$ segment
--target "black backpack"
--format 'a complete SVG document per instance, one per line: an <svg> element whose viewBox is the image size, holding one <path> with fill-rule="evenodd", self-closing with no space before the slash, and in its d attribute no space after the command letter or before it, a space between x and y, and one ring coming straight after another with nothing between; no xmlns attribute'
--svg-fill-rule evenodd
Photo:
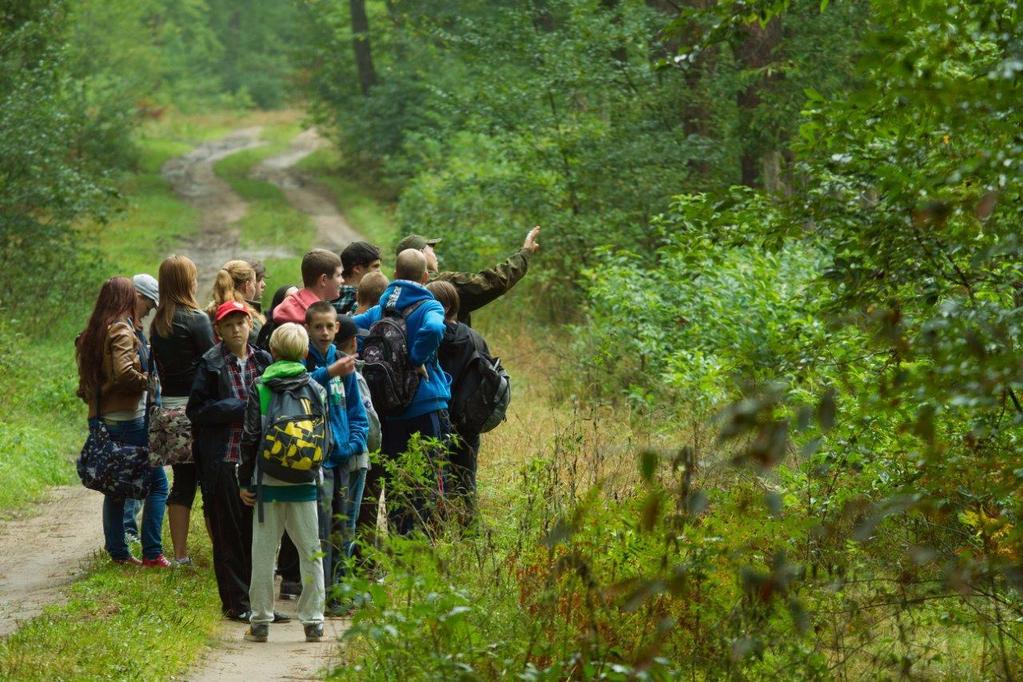
<svg viewBox="0 0 1023 682"><path fill-rule="evenodd" d="M365 363L362 372L370 391L374 407L380 416L398 416L412 403L418 389L420 377L410 360L407 333L407 317L426 301L422 299L399 312L392 306L384 306L382 317L371 326L363 344L361 356Z"/></svg>
<svg viewBox="0 0 1023 682"><path fill-rule="evenodd" d="M459 432L464 434L488 432L505 420L508 406L511 399L511 389L510 378L498 358L492 358L476 349L472 354L452 391L449 412L453 423Z"/></svg>

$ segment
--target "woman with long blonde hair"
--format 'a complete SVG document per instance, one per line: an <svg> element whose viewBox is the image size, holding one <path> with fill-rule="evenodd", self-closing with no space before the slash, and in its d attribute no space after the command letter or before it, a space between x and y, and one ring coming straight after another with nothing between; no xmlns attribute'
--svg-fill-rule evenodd
<svg viewBox="0 0 1023 682"><path fill-rule="evenodd" d="M196 265L186 256L171 255L162 262L159 271L159 304L150 331L152 347L162 386L161 412L176 414L179 428L168 424L165 439L174 439L167 448L191 451L191 429L184 414L198 362L204 353L214 346L213 330L209 319L194 298L198 288L198 275ZM167 502L168 518L176 563L180 565L191 563L186 550L191 508L194 501L199 479L196 462L172 463L173 483Z"/></svg>
<svg viewBox="0 0 1023 682"><path fill-rule="evenodd" d="M265 322L265 317L249 303L257 297L258 288L256 271L251 264L243 260L230 260L223 265L216 275L212 293L212 300L208 305L206 311L211 320L219 306L227 301L234 300L246 306L249 311L252 322L252 328L249 341L253 346L256 342L260 329Z"/></svg>

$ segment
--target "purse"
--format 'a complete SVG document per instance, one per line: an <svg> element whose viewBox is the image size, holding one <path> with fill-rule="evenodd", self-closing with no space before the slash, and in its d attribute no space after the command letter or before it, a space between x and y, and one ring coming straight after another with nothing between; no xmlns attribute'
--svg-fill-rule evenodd
<svg viewBox="0 0 1023 682"><path fill-rule="evenodd" d="M186 415L185 406L175 407L155 406L152 410L149 425L149 437L150 441L149 460L151 465L158 466L181 464L193 462L191 424Z"/></svg>
<svg viewBox="0 0 1023 682"><path fill-rule="evenodd" d="M151 477L148 447L118 444L112 439L106 426L100 417L101 390L98 384L96 390L96 417L88 419L89 433L76 463L78 475L85 487L116 498L144 499L149 492ZM147 391L146 426L148 430L150 395Z"/></svg>

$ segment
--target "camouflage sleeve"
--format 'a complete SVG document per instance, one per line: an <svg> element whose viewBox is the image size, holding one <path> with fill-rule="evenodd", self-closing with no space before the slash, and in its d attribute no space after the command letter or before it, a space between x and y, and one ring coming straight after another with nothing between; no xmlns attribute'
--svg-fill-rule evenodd
<svg viewBox="0 0 1023 682"><path fill-rule="evenodd" d="M456 287L460 297L459 319L463 320L470 313L492 302L512 288L527 272L530 253L523 248L504 261L495 266L476 273L452 272L440 272L433 279L447 281Z"/></svg>

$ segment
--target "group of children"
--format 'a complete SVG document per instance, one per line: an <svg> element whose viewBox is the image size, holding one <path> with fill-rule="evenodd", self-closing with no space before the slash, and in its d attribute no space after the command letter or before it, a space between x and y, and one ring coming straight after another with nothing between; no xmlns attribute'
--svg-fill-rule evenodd
<svg viewBox="0 0 1023 682"><path fill-rule="evenodd" d="M115 563L165 568L189 564L186 543L190 506L200 483L219 593L225 617L249 623L246 640L266 642L270 623L289 620L274 611L274 573L286 574L285 564L297 564L295 584L299 615L309 642L322 638L324 614L343 615L353 605L342 602L339 586L350 566L356 538L364 543L377 528L377 512L385 494L389 533L404 534L423 527L440 510L465 509L461 522L471 521L480 430L464 405L484 405L490 424L505 414L461 387L484 384L467 366L480 366L481 353L497 368L482 339L467 326L469 314L504 294L525 275L531 255L539 249L535 226L515 255L478 273L437 272L436 240L409 234L397 244L394 282L382 275L379 248L356 241L339 254L316 248L301 261L302 287L280 287L265 318L259 302L266 282L260 265L231 260L218 272L213 301L204 312L195 300L199 272L186 256L170 256L161 263L159 276L111 277L102 287L86 327L75 341L80 396L89 407L90 429L120 447L150 445L151 478L143 509L142 560L134 559L127 544L125 520L136 516L119 491L105 492L103 515L105 548ZM434 487L407 487L403 456L413 443L425 444ZM381 390L381 351L385 357L402 358L403 399ZM161 530L166 502L176 555L171 563L162 554ZM151 345L142 332L142 318L155 307ZM168 493L163 463L172 465L175 487ZM401 327L401 339L378 330L396 324ZM381 465L370 465L370 453L378 453Z"/></svg>
<svg viewBox="0 0 1023 682"><path fill-rule="evenodd" d="M360 272L356 287L337 254L323 250L310 251L302 261L303 288L291 292L270 311L263 330L268 349L252 346L252 306L228 299L211 311L218 342L201 357L187 407L200 467L215 468L211 497L204 500L213 547L214 568L225 613L250 623L245 640L266 642L270 623L288 620L274 611L274 573L284 532L297 549L301 587L297 612L309 642L322 638L324 613L339 615L349 610L336 589L350 566L361 509L376 509L383 470L374 466L371 499L364 503L370 452L381 450L384 456L397 457L415 434L447 440L452 431L446 412L452 378L437 359L443 340L464 324L457 322L458 294L448 282L429 283L425 257L413 248L399 254L394 283L379 272L379 257ZM416 308L408 318L409 359L423 371L416 396L405 412L380 421L356 358L360 341L389 304ZM301 405L306 417L322 414L328 429L320 462L312 454L308 467L283 479L266 473L271 424L286 399ZM475 487L475 450L479 434L453 439L461 445L452 449L453 464L464 471L471 459L471 484L462 476L454 491L472 495ZM395 503L388 505L394 533L411 532L420 510ZM290 441L315 449L314 436L306 434ZM376 526L375 512L362 524Z"/></svg>

